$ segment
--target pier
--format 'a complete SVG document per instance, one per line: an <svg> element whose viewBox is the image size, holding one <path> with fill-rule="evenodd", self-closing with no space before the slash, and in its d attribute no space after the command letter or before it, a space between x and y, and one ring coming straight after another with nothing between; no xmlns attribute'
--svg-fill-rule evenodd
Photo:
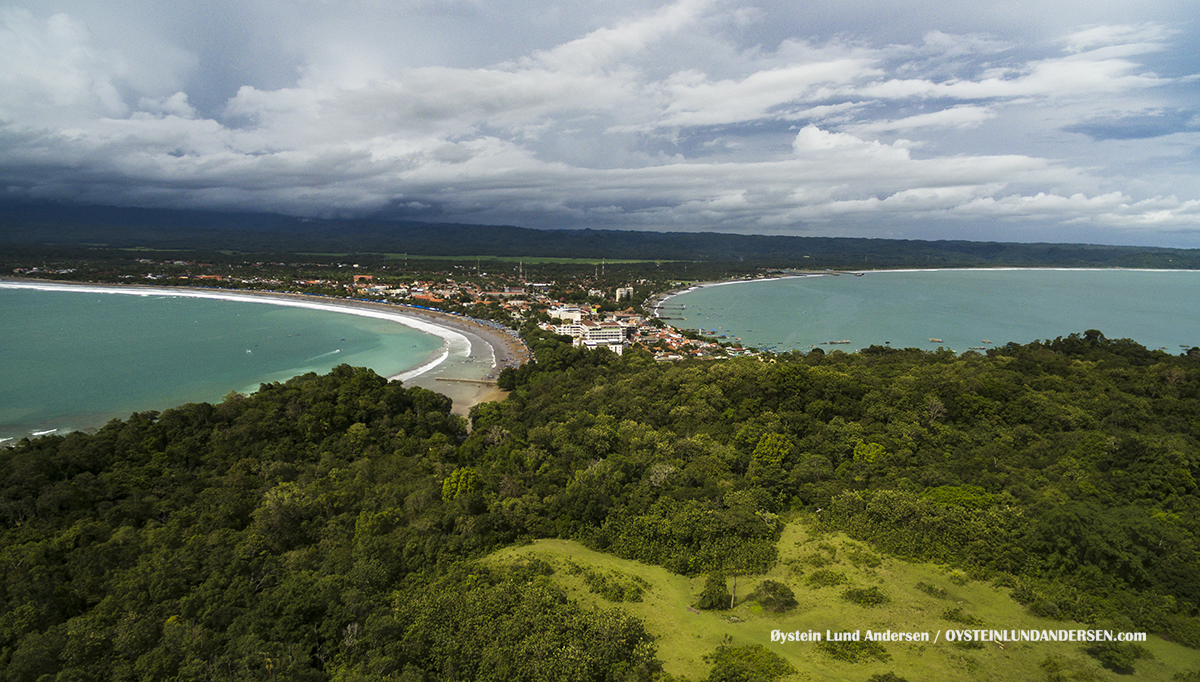
<svg viewBox="0 0 1200 682"><path fill-rule="evenodd" d="M496 381L492 380L480 380L455 378L435 377L435 381L436 381L471 384L490 386L497 386Z"/></svg>

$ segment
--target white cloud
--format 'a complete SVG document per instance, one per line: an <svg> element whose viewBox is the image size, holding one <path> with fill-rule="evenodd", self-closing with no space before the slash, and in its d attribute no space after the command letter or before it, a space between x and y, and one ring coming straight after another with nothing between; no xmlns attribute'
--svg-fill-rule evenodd
<svg viewBox="0 0 1200 682"><path fill-rule="evenodd" d="M163 115L177 116L183 118L195 118L196 110L191 105L185 92L178 92L168 97L152 99L143 97L139 102L138 107L139 111Z"/></svg>
<svg viewBox="0 0 1200 682"><path fill-rule="evenodd" d="M952 107L922 114L918 114L894 120L884 120L853 126L853 130L858 134L904 131L926 128L971 128L996 117L998 112L991 106L958 105Z"/></svg>
<svg viewBox="0 0 1200 682"><path fill-rule="evenodd" d="M1090 137L1060 131L1065 125L1103 115L1128 115L1197 106L1186 71L1161 60L1191 39L1152 21L1084 26L1043 41L1009 32L922 30L907 42L870 40L850 34L808 35L801 24L783 26L781 7L687 0L650 7L628 0L596 6L615 15L605 25L587 26L539 7L515 5L511 27L528 18L569 34L557 42L520 47L525 33L494 48L513 57L484 62L423 64L402 45L382 49L388 21L461 21L464 35L497 18L482 4L412 4L410 15L386 5L344 10L349 16L330 20L335 7L316 4L286 15L284 3L258 5L253 21L279 17L281 27L265 27L265 39L288 43L291 81L271 86L263 73L283 73L283 61L256 71L213 108L211 91L181 88L182 83L203 83L207 65L183 48L180 36L138 28L164 44L164 64L148 66L143 54L105 37L72 13L43 16L25 9L0 9L0 176L10 195L89 199L134 204L266 209L321 215L416 205L439 219L559 226L668 227L676 229L783 230L794 224L828 233L908 230L915 224L983 219L1176 231L1197 228L1193 170L1176 160L1171 167L1150 165L1166 157L1155 141L1121 140L1138 149L1116 174ZM226 4L221 26L250 21L234 4ZM354 50L341 50L357 25L368 38ZM321 27L304 13L338 25L323 42ZM279 38L285 26L314 44ZM239 73L235 63L220 71L225 81Z"/></svg>
<svg viewBox="0 0 1200 682"><path fill-rule="evenodd" d="M4 66L0 71L0 117L15 122L28 122L41 118L63 119L62 113L67 112L82 116L121 115L128 110L118 90L117 82L125 68L118 54L97 49L90 44L87 28L64 14L56 14L44 20L38 20L28 11L11 8L0 8L0 53Z"/></svg>
<svg viewBox="0 0 1200 682"><path fill-rule="evenodd" d="M729 79L711 83L703 74L696 72L678 74L665 86L670 103L665 109L665 116L654 124L662 126L719 125L767 118L788 117L789 113L773 111L778 107L812 100L814 91L821 86L832 88L879 72L867 60L848 57L813 63L801 64L759 71L739 80Z"/></svg>
<svg viewBox="0 0 1200 682"><path fill-rule="evenodd" d="M532 64L551 71L571 73L589 73L609 67L617 60L640 54L665 36L684 30L701 18L713 4L712 0L679 0L664 7L651 15L619 23L617 26L600 28L582 37L548 50L537 51L531 57L518 61L523 67Z"/></svg>
<svg viewBox="0 0 1200 682"><path fill-rule="evenodd" d="M1068 53L1080 53L1115 46L1119 51L1138 50L1134 53L1163 50L1170 38L1178 32L1161 25L1150 23L1135 25L1100 25L1087 28L1068 35L1063 39Z"/></svg>

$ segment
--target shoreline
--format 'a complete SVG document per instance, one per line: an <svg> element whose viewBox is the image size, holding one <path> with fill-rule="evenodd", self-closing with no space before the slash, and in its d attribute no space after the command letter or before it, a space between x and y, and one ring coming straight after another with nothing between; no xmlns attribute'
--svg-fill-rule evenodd
<svg viewBox="0 0 1200 682"><path fill-rule="evenodd" d="M503 399L508 394L494 385L495 378L504 367L515 367L530 358L528 349L515 333L459 315L399 304L363 300L331 298L298 293L193 287L168 287L138 284L110 284L4 277L0 277L0 287L66 291L83 289L119 295L159 295L259 303L321 310L388 320L442 338L442 352L387 378L440 393L452 399L452 413L464 417L475 404Z"/></svg>
<svg viewBox="0 0 1200 682"><path fill-rule="evenodd" d="M653 302L648 306L653 312L654 317L659 317L660 308L674 297L704 288L798 278L847 275L862 276L873 274L935 272L980 271L1078 271L1082 272L1101 271L1150 272L1196 272L1196 269L1176 268L1071 267L1053 266L995 266L991 267L900 268L853 270L792 270L782 271L777 275L757 278L721 280L698 282L690 285L653 294L649 299Z"/></svg>
<svg viewBox="0 0 1200 682"><path fill-rule="evenodd" d="M982 352L1007 343L1025 344L1098 328L1110 339L1130 339L1151 351L1174 353L1191 348L1200 322L1186 296L1197 287L1200 268L1023 267L1005 266L984 268L947 267L841 271L793 271L786 276L690 283L663 294L655 311L668 317L666 323L679 328L710 327L753 347L775 353L824 348L853 354L873 345L929 351L935 347L956 353ZM765 287L745 291L712 289L720 286L808 276L852 276L848 282L784 283L783 290L808 291L797 299L809 302L789 311L791 322L785 324L760 316L749 322L730 313L730 301L768 300L782 306L769 293L779 288ZM1056 307L1017 311L1012 297L1026 294L1040 301L1053 301ZM820 302L830 300L826 295L841 296L841 304L858 310L859 302L873 317L840 314L840 309ZM981 302L1007 312L1003 323L980 313ZM890 311L903 307L925 330L899 321ZM859 276L883 273L910 275L901 281L884 278L859 282ZM951 295L959 283L973 296L969 305ZM889 308L877 304L896 297ZM679 298L694 293L698 299ZM1069 299L1061 292L1074 291Z"/></svg>

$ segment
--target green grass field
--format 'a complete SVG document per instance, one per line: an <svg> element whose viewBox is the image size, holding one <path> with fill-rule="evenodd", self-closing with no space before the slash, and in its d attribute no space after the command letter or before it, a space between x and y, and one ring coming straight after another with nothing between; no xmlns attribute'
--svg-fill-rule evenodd
<svg viewBox="0 0 1200 682"><path fill-rule="evenodd" d="M875 674L891 672L912 682L975 680L1026 682L1037 680L1171 680L1176 673L1200 669L1200 653L1151 635L1143 645L1154 658L1138 660L1132 676L1109 672L1082 651L1083 644L1066 642L982 643L982 648L968 649L945 641L945 630L973 628L943 619L946 608L980 619L984 629L1025 630L1083 629L1089 626L1034 617L1009 597L1007 589L976 581L937 565L912 563L872 553L867 546L837 534L811 534L807 523L794 521L786 526L779 545L780 562L766 575L737 577L737 606L729 611L690 611L704 585L704 577L686 578L657 567L594 552L573 541L543 540L524 546L507 548L490 556L488 561L502 563L534 555L556 567L552 579L580 603L605 608L618 606L639 617L658 638L659 655L667 672L700 681L710 670L702 658L729 637L733 646L760 644L783 656L800 672L791 679L861 682ZM772 631L858 631L929 632L930 643L883 643L891 659L886 662L844 663L825 655L811 642L771 643ZM581 574L570 572L572 564L600 573L639 577L649 583L641 602L610 603L588 589ZM792 589L800 605L781 615L767 611L745 597L765 578L782 582ZM848 587L878 587L891 602L866 608L844 600L841 595ZM844 574L845 584L813 588L806 578L818 570ZM935 597L917 588L918 582L946 592ZM1043 664L1050 658L1058 667L1057 677L1051 678Z"/></svg>

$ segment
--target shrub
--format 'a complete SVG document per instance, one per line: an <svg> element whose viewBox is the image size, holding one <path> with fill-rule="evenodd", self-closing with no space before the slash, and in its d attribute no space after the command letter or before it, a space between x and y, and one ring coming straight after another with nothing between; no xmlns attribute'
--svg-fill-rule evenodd
<svg viewBox="0 0 1200 682"><path fill-rule="evenodd" d="M918 582L915 587L920 591L930 596L941 599L947 599L949 596L947 592L944 588L939 587L922 582Z"/></svg>
<svg viewBox="0 0 1200 682"><path fill-rule="evenodd" d="M827 569L821 569L809 574L805 580L808 585L813 588L834 586L846 583L848 580L844 573L834 571Z"/></svg>
<svg viewBox="0 0 1200 682"><path fill-rule="evenodd" d="M810 553L800 558L801 562L805 563L814 568L822 568L834 562L830 558L818 553Z"/></svg>
<svg viewBox="0 0 1200 682"><path fill-rule="evenodd" d="M639 576L626 574L615 570L607 573L603 573L571 563L569 572L573 574L582 574L585 582L591 592L599 595L606 600L614 602L641 602L645 591L650 584Z"/></svg>
<svg viewBox="0 0 1200 682"><path fill-rule="evenodd" d="M846 600L861 606L872 607L887 603L891 600L876 587L870 587L868 588L852 588L848 589L842 593L842 598Z"/></svg>
<svg viewBox="0 0 1200 682"><path fill-rule="evenodd" d="M754 681L771 682L779 678L796 672L793 666L777 654L758 644L739 647L731 647L726 644L718 647L714 653L704 656L705 661L712 663L713 668L706 682L735 682Z"/></svg>
<svg viewBox="0 0 1200 682"><path fill-rule="evenodd" d="M846 553L846 557L856 566L860 567L875 568L881 566L882 560L879 556L867 550L858 548L853 548Z"/></svg>
<svg viewBox="0 0 1200 682"><path fill-rule="evenodd" d="M942 619L952 622L970 626L978 627L983 625L983 621L977 617L964 613L961 608L945 608L942 614Z"/></svg>
<svg viewBox="0 0 1200 682"><path fill-rule="evenodd" d="M1102 678L1101 674L1097 669L1082 662L1054 655L1050 655L1039 664L1045 673L1047 682L1100 682Z"/></svg>
<svg viewBox="0 0 1200 682"><path fill-rule="evenodd" d="M865 662L873 659L883 662L890 660L891 656L883 645L875 641L845 641L841 642L821 641L815 647L836 660L852 663Z"/></svg>
<svg viewBox="0 0 1200 682"><path fill-rule="evenodd" d="M1086 653L1094 658L1104 667L1120 674L1132 674L1134 670L1134 662L1139 659L1153 657L1150 651L1138 644L1113 642L1100 642L1083 649Z"/></svg>
<svg viewBox="0 0 1200 682"><path fill-rule="evenodd" d="M765 609L776 612L782 612L795 607L798 603L792 590L783 584L772 580L763 580L751 596L762 605Z"/></svg>

